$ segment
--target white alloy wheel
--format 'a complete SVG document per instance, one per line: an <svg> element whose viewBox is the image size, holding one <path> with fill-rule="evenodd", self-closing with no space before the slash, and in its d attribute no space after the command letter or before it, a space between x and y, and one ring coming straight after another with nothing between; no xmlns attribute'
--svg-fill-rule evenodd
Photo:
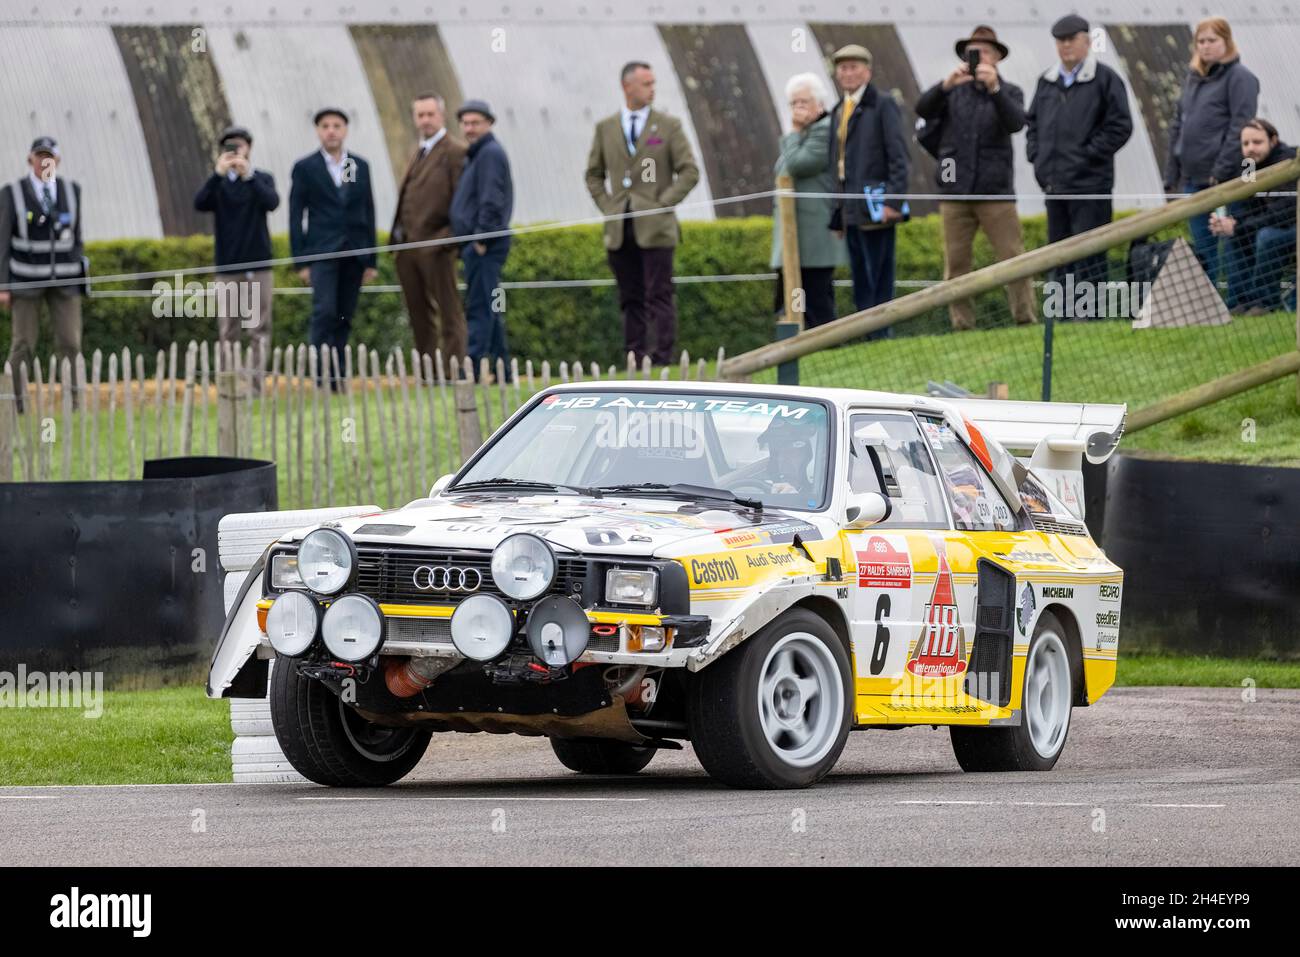
<svg viewBox="0 0 1300 957"><path fill-rule="evenodd" d="M1064 744L1070 720L1072 688L1068 652L1060 636L1053 630L1045 630L1038 635L1026 664L1023 704L1023 718L1027 724L1030 740L1034 749L1041 757L1049 759L1055 756Z"/></svg>
<svg viewBox="0 0 1300 957"><path fill-rule="evenodd" d="M762 666L757 690L760 721L765 737L775 756L792 767L807 767L821 761L838 740L844 704L842 684L837 663L825 643L808 632L793 632L780 639L769 651Z"/></svg>

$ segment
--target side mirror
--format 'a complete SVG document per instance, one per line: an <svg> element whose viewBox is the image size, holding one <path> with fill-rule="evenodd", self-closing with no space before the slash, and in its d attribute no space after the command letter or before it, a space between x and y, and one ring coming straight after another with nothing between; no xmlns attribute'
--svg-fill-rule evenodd
<svg viewBox="0 0 1300 957"><path fill-rule="evenodd" d="M435 481L429 493L429 498L437 497L447 486L455 476L451 473L448 473L441 476Z"/></svg>
<svg viewBox="0 0 1300 957"><path fill-rule="evenodd" d="M844 523L846 527L858 529L868 528L887 518L891 510L890 502L878 492L864 492L862 493L850 493L846 505Z"/></svg>

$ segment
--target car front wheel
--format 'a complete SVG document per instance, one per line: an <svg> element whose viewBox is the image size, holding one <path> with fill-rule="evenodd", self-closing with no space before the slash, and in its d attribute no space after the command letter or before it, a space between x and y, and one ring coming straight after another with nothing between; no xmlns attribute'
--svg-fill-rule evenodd
<svg viewBox="0 0 1300 957"><path fill-rule="evenodd" d="M1064 747L1070 724L1074 696L1070 650L1059 621L1049 613L1044 613L1040 618L1027 655L1023 682L1019 725L1011 727L950 727L950 735L955 755L963 771L1047 771L1054 767Z"/></svg>
<svg viewBox="0 0 1300 957"><path fill-rule="evenodd" d="M825 620L805 608L787 612L746 642L694 676L689 686L688 715L692 745L702 765L711 776L735 788L798 788L812 785L831 770L843 749L852 723L853 694L849 657L843 643Z"/></svg>
<svg viewBox="0 0 1300 957"><path fill-rule="evenodd" d="M299 674L292 659L278 658L271 671L270 694L272 723L278 743L290 763L302 775L315 783L337 787L375 787L389 785L401 779L420 761L432 735L427 729L384 727L367 721L318 681Z"/></svg>

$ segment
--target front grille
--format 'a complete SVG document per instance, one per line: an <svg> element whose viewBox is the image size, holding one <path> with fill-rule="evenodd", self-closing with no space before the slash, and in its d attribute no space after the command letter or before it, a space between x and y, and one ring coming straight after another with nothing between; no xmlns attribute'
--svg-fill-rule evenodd
<svg viewBox="0 0 1300 957"><path fill-rule="evenodd" d="M1085 536L1089 534L1085 524L1032 517L1032 522L1035 529L1041 532L1072 536Z"/></svg>
<svg viewBox="0 0 1300 957"><path fill-rule="evenodd" d="M450 619L442 619L386 616L387 640L437 645L451 646Z"/></svg>
<svg viewBox="0 0 1300 957"><path fill-rule="evenodd" d="M450 630L450 619L392 616L386 616L386 640L453 647ZM592 633L589 639L588 650L606 652L618 652L620 648L620 638L618 633L611 635L601 635Z"/></svg>
<svg viewBox="0 0 1300 957"><path fill-rule="evenodd" d="M504 597L491 578L491 553L487 551L401 547L362 547L358 548L357 590L381 603L420 604L453 604L472 593L487 593ZM427 590L416 587L412 577L416 570L424 565L472 570L481 575L481 584L468 592L441 588ZM581 592L575 591L574 586L584 584L586 575L586 563L583 559L557 558L557 575L548 594L573 595L581 599Z"/></svg>
<svg viewBox="0 0 1300 957"><path fill-rule="evenodd" d="M592 634L589 639L588 650L593 651L616 653L620 651L620 637L617 632L611 635L604 635Z"/></svg>

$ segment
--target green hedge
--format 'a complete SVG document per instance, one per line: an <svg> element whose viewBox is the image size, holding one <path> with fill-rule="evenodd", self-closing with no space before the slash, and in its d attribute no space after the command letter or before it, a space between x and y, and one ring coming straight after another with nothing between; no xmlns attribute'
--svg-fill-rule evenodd
<svg viewBox="0 0 1300 957"><path fill-rule="evenodd" d="M610 287L510 290L507 302L508 333L512 352L522 358L593 361L621 364L622 335L615 288ZM772 340L774 284L770 281L685 283L678 286L679 345L696 357L713 357L721 344L733 355ZM148 354L173 342L216 337L215 319L154 317L150 299L97 298L84 302L83 352L130 349ZM679 276L767 273L771 239L771 220L765 216L684 223L675 269ZM517 236L504 271L503 281L610 278L597 225L540 230ZM105 276L192 267L212 262L212 238L196 236L158 240L99 241L87 245L94 275ZM397 345L409 348L412 340L398 293L362 294L351 340L384 349ZM943 276L942 246L937 215L912 220L898 231L897 279L936 280ZM272 334L277 342L305 342L310 305L309 296L276 296ZM1045 242L1044 216L1025 219L1025 244L1031 248ZM380 283L396 285L392 256L380 256ZM275 269L277 286L301 285L288 266ZM987 242L981 234L976 247L977 266L993 261ZM39 354L47 357L53 347L47 323L43 323ZM287 238L278 235L273 242L275 257L288 257ZM848 289L838 293L840 315L853 309ZM0 343L7 355L10 328L3 322ZM129 288L122 284L99 283L98 289ZM149 289L153 281L142 281L133 287Z"/></svg>

